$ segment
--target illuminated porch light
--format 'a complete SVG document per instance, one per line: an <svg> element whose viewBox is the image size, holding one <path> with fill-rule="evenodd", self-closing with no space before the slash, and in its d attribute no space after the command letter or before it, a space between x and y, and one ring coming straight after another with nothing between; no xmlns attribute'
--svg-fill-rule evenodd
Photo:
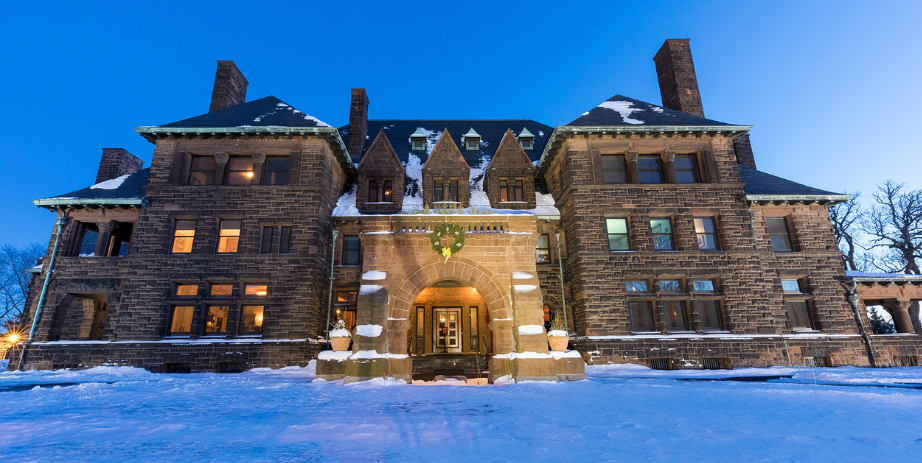
<svg viewBox="0 0 922 463"><path fill-rule="evenodd" d="M246 175L248 178L252 178L254 176L254 172L252 171L248 171L247 170Z"/></svg>

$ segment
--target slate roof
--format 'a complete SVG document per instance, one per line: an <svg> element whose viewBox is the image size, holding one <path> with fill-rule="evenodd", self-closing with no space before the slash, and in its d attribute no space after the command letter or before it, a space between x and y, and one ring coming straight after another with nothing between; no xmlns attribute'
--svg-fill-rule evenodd
<svg viewBox="0 0 922 463"><path fill-rule="evenodd" d="M401 162L407 164L410 154L418 156L421 163L425 163L443 130L447 129L467 162L472 167L480 164L484 155L491 159L507 129L511 129L516 136L524 127L534 135L533 150L525 150L532 162L538 160L554 129L550 126L526 119L511 119L507 120L369 120L366 139L362 153L350 153L353 161L357 166L379 131L383 129ZM481 136L480 150L466 150L462 143L462 137L472 128ZM410 137L419 127L427 134L427 150L411 150ZM348 146L348 125L340 128L340 135Z"/></svg>
<svg viewBox="0 0 922 463"><path fill-rule="evenodd" d="M292 107L273 96L269 96L259 99L244 103L236 106L159 126L165 128L203 128L236 127L329 127L329 125Z"/></svg>
<svg viewBox="0 0 922 463"><path fill-rule="evenodd" d="M729 124L695 116L690 114L665 108L620 95L615 95L610 99L591 109L565 126L601 127L606 126L724 126Z"/></svg>
<svg viewBox="0 0 922 463"><path fill-rule="evenodd" d="M818 189L811 187L776 176L742 165L738 165L741 181L745 183L744 192L748 195L767 195L790 196L843 196L842 194Z"/></svg>
<svg viewBox="0 0 922 463"><path fill-rule="evenodd" d="M145 191L144 186L147 184L150 168L144 168L134 173L126 175L124 180L114 188L99 188L105 184L115 182L116 178L96 185L53 197L38 199L33 201L37 206L46 207L61 205L127 204L144 204Z"/></svg>

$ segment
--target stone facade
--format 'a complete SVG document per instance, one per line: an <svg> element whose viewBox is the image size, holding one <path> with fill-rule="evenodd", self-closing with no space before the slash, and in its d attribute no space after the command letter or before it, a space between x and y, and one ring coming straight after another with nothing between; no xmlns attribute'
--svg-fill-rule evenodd
<svg viewBox="0 0 922 463"><path fill-rule="evenodd" d="M424 204L432 206L444 205L449 206L455 205L464 208L470 206L470 185L468 180L470 175L470 167L451 137L450 133L445 129L422 168L423 198ZM443 186L440 199L436 196L435 185L436 180ZM457 184L457 198L451 198L451 186L453 182Z"/></svg>

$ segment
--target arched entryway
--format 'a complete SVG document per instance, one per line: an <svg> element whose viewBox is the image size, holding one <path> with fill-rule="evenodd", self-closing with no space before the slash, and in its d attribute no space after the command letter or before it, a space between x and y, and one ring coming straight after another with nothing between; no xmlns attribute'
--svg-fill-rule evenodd
<svg viewBox="0 0 922 463"><path fill-rule="evenodd" d="M466 354L477 355L485 355L491 353L492 341L489 331L489 309L477 289L452 280L445 280L423 289L417 296L409 314L408 352L412 355Z"/></svg>

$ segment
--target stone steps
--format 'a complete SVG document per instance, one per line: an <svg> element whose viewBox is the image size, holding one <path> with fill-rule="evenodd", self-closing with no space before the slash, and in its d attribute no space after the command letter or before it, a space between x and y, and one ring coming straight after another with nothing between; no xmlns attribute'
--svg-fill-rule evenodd
<svg viewBox="0 0 922 463"><path fill-rule="evenodd" d="M448 377L460 377L473 378L486 377L488 366L486 355L470 354L431 354L429 355L417 355L412 357L413 370L412 375L413 379L426 380L434 380L437 376Z"/></svg>

